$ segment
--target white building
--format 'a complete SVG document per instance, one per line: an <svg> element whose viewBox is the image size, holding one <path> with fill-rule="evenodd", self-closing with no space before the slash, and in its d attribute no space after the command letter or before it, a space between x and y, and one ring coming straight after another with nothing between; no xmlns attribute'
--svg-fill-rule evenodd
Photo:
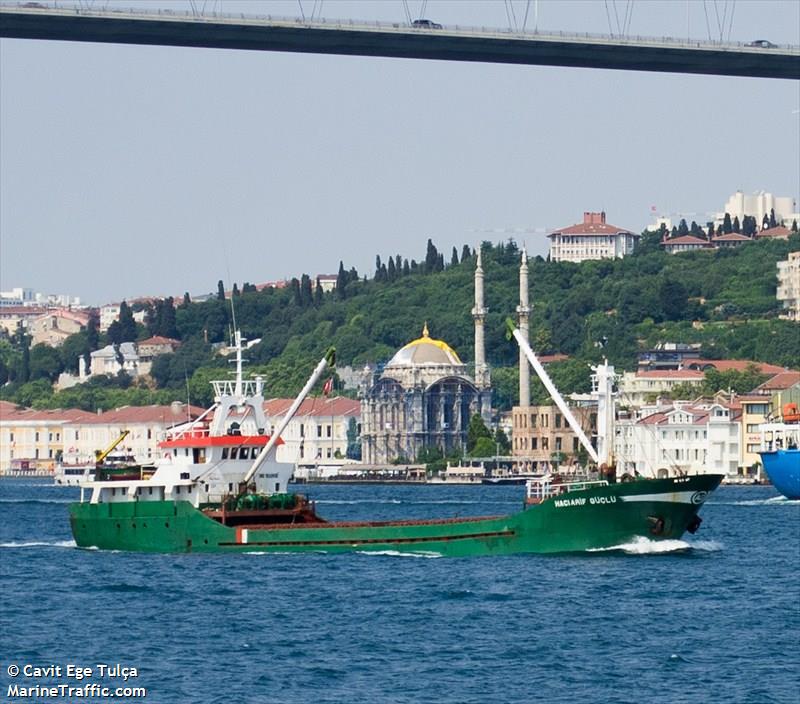
<svg viewBox="0 0 800 704"><path fill-rule="evenodd" d="M166 406L126 406L113 410L85 416L65 423L63 427L63 455L65 463L85 463L94 460L96 451L106 449L125 429L130 432L114 451L132 456L140 463L154 462L160 455L158 445L164 438L168 429L198 416L204 410L196 407L189 407L179 402Z"/></svg>
<svg viewBox="0 0 800 704"><path fill-rule="evenodd" d="M705 372L693 369L656 369L624 373L620 382L619 389L621 404L640 407L653 402L658 395L670 393L678 386L684 384L690 384L699 388L705 377Z"/></svg>
<svg viewBox="0 0 800 704"><path fill-rule="evenodd" d="M672 405L644 408L639 418L618 421L615 449L621 471L656 477L662 469L673 475L678 471L684 473L714 473L736 478L740 461L740 424L731 408L717 403L693 405L687 402L676 402Z"/></svg>
<svg viewBox="0 0 800 704"><path fill-rule="evenodd" d="M620 258L633 252L640 235L607 223L605 213L584 212L583 222L554 231L547 235L550 240L550 261L566 261L577 262L610 258Z"/></svg>
<svg viewBox="0 0 800 704"><path fill-rule="evenodd" d="M312 463L329 464L334 459L345 459L348 443L347 431L352 418L355 423L357 436L361 434L361 405L359 401L342 397L305 399L281 436L283 443L277 449L277 461L308 464ZM264 410L270 425L266 433L271 434L284 417L294 399L271 399L264 402Z"/></svg>
<svg viewBox="0 0 800 704"><path fill-rule="evenodd" d="M800 224L800 215L797 211L796 201L791 197L779 197L764 191L759 191L751 195L746 195L741 191L737 191L726 202L722 212L717 214L715 224L722 224L726 211L730 216L731 222L737 216L741 224L746 214L755 217L757 225L760 229L765 214L768 218L773 209L778 225L783 221L789 224L796 218Z"/></svg>
<svg viewBox="0 0 800 704"><path fill-rule="evenodd" d="M800 321L800 252L790 252L787 260L777 262L778 287L776 293L776 298L782 302L785 311L780 317L790 320Z"/></svg>
<svg viewBox="0 0 800 704"><path fill-rule="evenodd" d="M139 376L139 358L135 342L123 342L117 350L114 345L110 344L91 353L90 375L108 375L113 376L123 370L133 377Z"/></svg>

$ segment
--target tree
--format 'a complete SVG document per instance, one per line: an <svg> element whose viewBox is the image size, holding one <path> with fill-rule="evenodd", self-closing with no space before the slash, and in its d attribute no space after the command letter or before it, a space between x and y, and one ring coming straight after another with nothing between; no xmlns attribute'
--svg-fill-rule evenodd
<svg viewBox="0 0 800 704"><path fill-rule="evenodd" d="M339 268L337 276L336 287L336 298L343 301L346 296L346 288L348 281L348 275L343 265L343 261L340 260Z"/></svg>
<svg viewBox="0 0 800 704"><path fill-rule="evenodd" d="M439 262L439 255L438 251L430 238L427 241L427 245L424 269L424 273L432 273L437 270Z"/></svg>
<svg viewBox="0 0 800 704"><path fill-rule="evenodd" d="M663 280L659 288L658 297L662 313L666 320L678 320L682 319L688 304L688 298L685 287L678 281L670 278Z"/></svg>
<svg viewBox="0 0 800 704"><path fill-rule="evenodd" d="M734 233L740 233L741 231L741 225L738 216L735 216L733 222L732 229Z"/></svg>
<svg viewBox="0 0 800 704"><path fill-rule="evenodd" d="M763 218L762 220L762 224L761 228L762 230L769 229L770 225L769 216L765 213Z"/></svg>
<svg viewBox="0 0 800 704"><path fill-rule="evenodd" d="M133 317L133 312L124 299L120 305L119 321L119 342L131 342L136 340L137 336L136 324Z"/></svg>
<svg viewBox="0 0 800 704"><path fill-rule="evenodd" d="M391 282L395 281L397 277L396 267L395 266L394 260L391 256L388 260L387 273L387 281Z"/></svg>
<svg viewBox="0 0 800 704"><path fill-rule="evenodd" d="M218 280L217 299L223 301L224 301L226 297L225 294L225 290L224 285L222 280Z"/></svg>
<svg viewBox="0 0 800 704"><path fill-rule="evenodd" d="M733 230L730 214L725 212L723 220L721 227L723 234L730 234Z"/></svg>
<svg viewBox="0 0 800 704"><path fill-rule="evenodd" d="M488 440L490 443L493 442L491 433L483 421L480 415L476 413L471 417L467 431L467 451L472 454L479 439L483 438ZM494 454L492 451L490 454Z"/></svg>
<svg viewBox="0 0 800 704"><path fill-rule="evenodd" d="M496 429L494 440L498 449L498 454L505 456L510 455L511 451L511 443L505 432L498 426L497 431Z"/></svg>
<svg viewBox="0 0 800 704"><path fill-rule="evenodd" d="M348 459L361 460L362 452L361 441L358 435L356 419L352 417L348 420L347 435L347 443L346 456Z"/></svg>
<svg viewBox="0 0 800 704"><path fill-rule="evenodd" d="M241 294L240 293L238 286L236 282L233 283L232 291L232 295L233 297L237 297Z"/></svg>
<svg viewBox="0 0 800 704"><path fill-rule="evenodd" d="M796 219L794 219L792 223L791 230L792 233L797 233L798 231L798 223Z"/></svg>
<svg viewBox="0 0 800 704"><path fill-rule="evenodd" d="M468 260L472 258L472 252L470 246L464 243L462 250L461 257L461 262L463 263Z"/></svg>
<svg viewBox="0 0 800 704"><path fill-rule="evenodd" d="M678 236L684 236L689 234L689 229L685 219L682 218L679 223L678 228Z"/></svg>
<svg viewBox="0 0 800 704"><path fill-rule="evenodd" d="M769 223L769 227L772 228L777 227L777 223L775 215L774 208L770 208Z"/></svg>

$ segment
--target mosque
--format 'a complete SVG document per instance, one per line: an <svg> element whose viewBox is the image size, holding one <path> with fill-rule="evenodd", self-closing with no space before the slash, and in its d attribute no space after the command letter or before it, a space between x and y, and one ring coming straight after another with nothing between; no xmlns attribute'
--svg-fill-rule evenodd
<svg viewBox="0 0 800 704"><path fill-rule="evenodd" d="M491 381L489 368L485 360L484 327L487 310L484 305L484 276L479 249L474 280L475 299L473 309L475 352L474 374L470 375L468 367L446 342L431 337L426 323L421 337L410 342L400 349L386 365L373 385L363 395L361 407L362 431L362 462L369 464L386 464L401 457L412 462L424 448L440 448L446 455L454 450L466 451L467 431L471 417L478 412L489 426L491 420ZM527 256L523 249L520 276L521 291L518 312L521 332L528 337ZM527 392L527 372L525 380Z"/></svg>

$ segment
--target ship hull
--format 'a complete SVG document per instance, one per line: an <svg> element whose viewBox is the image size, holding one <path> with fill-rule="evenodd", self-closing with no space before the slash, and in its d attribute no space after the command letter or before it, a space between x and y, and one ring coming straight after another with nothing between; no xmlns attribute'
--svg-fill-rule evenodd
<svg viewBox="0 0 800 704"><path fill-rule="evenodd" d="M760 453L765 471L774 487L787 498L795 500L800 499L800 449L783 449L775 451Z"/></svg>
<svg viewBox="0 0 800 704"><path fill-rule="evenodd" d="M184 501L124 502L99 504L77 503L70 506L71 527L78 546L105 549L158 552L319 552L384 551L459 556L573 552L623 545L638 537L660 540L680 538L697 520L697 513L708 494L720 484L720 475L702 475L680 478L636 481L570 492L524 508L518 513L497 517L363 523L327 523L275 526L226 526Z"/></svg>

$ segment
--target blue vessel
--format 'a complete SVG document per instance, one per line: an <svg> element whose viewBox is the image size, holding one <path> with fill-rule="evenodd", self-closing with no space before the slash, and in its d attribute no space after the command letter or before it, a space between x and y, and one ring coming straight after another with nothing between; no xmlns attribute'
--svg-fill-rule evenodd
<svg viewBox="0 0 800 704"><path fill-rule="evenodd" d="M795 500L800 499L800 442L800 423L769 423L761 426L762 436L762 447L759 453L761 457L765 471L775 488L787 498Z"/></svg>

